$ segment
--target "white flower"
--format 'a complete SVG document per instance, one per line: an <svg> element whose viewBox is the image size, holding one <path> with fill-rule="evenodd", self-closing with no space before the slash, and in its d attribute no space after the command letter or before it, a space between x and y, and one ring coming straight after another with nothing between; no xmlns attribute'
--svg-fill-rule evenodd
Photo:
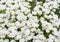
<svg viewBox="0 0 60 42"><path fill-rule="evenodd" d="M53 19L56 20L58 19L58 16L57 15L53 15Z"/></svg>
<svg viewBox="0 0 60 42"><path fill-rule="evenodd" d="M26 26L23 27L19 28L23 31L28 27Z"/></svg>
<svg viewBox="0 0 60 42"><path fill-rule="evenodd" d="M11 20L15 19L15 16L11 16Z"/></svg>
<svg viewBox="0 0 60 42"><path fill-rule="evenodd" d="M32 2L32 0L27 0L30 1Z"/></svg>
<svg viewBox="0 0 60 42"><path fill-rule="evenodd" d="M19 5L17 4L13 5L15 6L11 6L11 9L18 9L19 7Z"/></svg>
<svg viewBox="0 0 60 42"><path fill-rule="evenodd" d="M16 21L15 24L17 27L20 27L20 22L18 21Z"/></svg>
<svg viewBox="0 0 60 42"><path fill-rule="evenodd" d="M44 15L45 18L50 19L54 17L51 15L47 16L49 15Z"/></svg>
<svg viewBox="0 0 60 42"><path fill-rule="evenodd" d="M48 34L50 32L49 28L47 28L46 31Z"/></svg>
<svg viewBox="0 0 60 42"><path fill-rule="evenodd" d="M1 29L0 32L0 38L5 38L6 35L3 29Z"/></svg>
<svg viewBox="0 0 60 42"><path fill-rule="evenodd" d="M59 39L56 39L53 41L58 42L59 42Z"/></svg>
<svg viewBox="0 0 60 42"><path fill-rule="evenodd" d="M55 40L56 37L51 34L49 35L49 39Z"/></svg>
<svg viewBox="0 0 60 42"><path fill-rule="evenodd" d="M49 9L53 9L53 6L50 6Z"/></svg>
<svg viewBox="0 0 60 42"><path fill-rule="evenodd" d="M29 35L30 34L30 30L28 29L26 29L24 33L25 35Z"/></svg>
<svg viewBox="0 0 60 42"><path fill-rule="evenodd" d="M23 21L27 19L26 15L25 17L24 14L21 14L17 16L17 18L19 21Z"/></svg>
<svg viewBox="0 0 60 42"><path fill-rule="evenodd" d="M41 42L41 40L35 40L32 42Z"/></svg>
<svg viewBox="0 0 60 42"><path fill-rule="evenodd" d="M10 21L6 19L4 20L5 24L5 25L9 26L7 25L9 22Z"/></svg>
<svg viewBox="0 0 60 42"><path fill-rule="evenodd" d="M49 14L50 13L50 9L44 8L42 8L42 10L45 14Z"/></svg>
<svg viewBox="0 0 60 42"><path fill-rule="evenodd" d="M27 21L27 26L31 26L31 21Z"/></svg>
<svg viewBox="0 0 60 42"><path fill-rule="evenodd" d="M6 0L0 0L0 3L2 3L6 2Z"/></svg>
<svg viewBox="0 0 60 42"><path fill-rule="evenodd" d="M53 18L53 16L51 15L49 15L48 18L49 19Z"/></svg>
<svg viewBox="0 0 60 42"><path fill-rule="evenodd" d="M33 16L34 15L37 15L37 11L32 11Z"/></svg>
<svg viewBox="0 0 60 42"><path fill-rule="evenodd" d="M31 28L31 31L36 31L36 28Z"/></svg>
<svg viewBox="0 0 60 42"><path fill-rule="evenodd" d="M15 40L18 40L22 38L22 36L21 35L17 35L15 38Z"/></svg>
<svg viewBox="0 0 60 42"><path fill-rule="evenodd" d="M4 15L0 14L0 18L3 18L3 16Z"/></svg>
<svg viewBox="0 0 60 42"><path fill-rule="evenodd" d="M54 31L53 34L57 36L59 36L59 32L58 31Z"/></svg>
<svg viewBox="0 0 60 42"><path fill-rule="evenodd" d="M40 16L42 13L42 11L39 10L38 13Z"/></svg>
<svg viewBox="0 0 60 42"><path fill-rule="evenodd" d="M10 42L8 41L10 40L6 39L2 42Z"/></svg>
<svg viewBox="0 0 60 42"><path fill-rule="evenodd" d="M10 22L6 24L8 27L12 27L16 25L14 23L10 23Z"/></svg>
<svg viewBox="0 0 60 42"><path fill-rule="evenodd" d="M28 7L22 6L21 7L21 11L25 13L26 14L30 12L30 9L26 8Z"/></svg>
<svg viewBox="0 0 60 42"><path fill-rule="evenodd" d="M4 34L0 34L0 38L5 38L6 35Z"/></svg>
<svg viewBox="0 0 60 42"><path fill-rule="evenodd" d="M53 2L53 6L54 8L58 8L59 6L57 2L55 2L57 1ZM54 5L54 3L55 3L55 4Z"/></svg>
<svg viewBox="0 0 60 42"><path fill-rule="evenodd" d="M53 40L51 39L46 40L49 42L53 42Z"/></svg>
<svg viewBox="0 0 60 42"><path fill-rule="evenodd" d="M29 6L29 2L22 2L24 6L30 8L32 6Z"/></svg>
<svg viewBox="0 0 60 42"><path fill-rule="evenodd" d="M4 33L4 34L8 35L10 33L7 29L3 29Z"/></svg>
<svg viewBox="0 0 60 42"><path fill-rule="evenodd" d="M14 38L16 35L14 33L10 33L9 32L8 37Z"/></svg>
<svg viewBox="0 0 60 42"><path fill-rule="evenodd" d="M20 27L24 27L26 23L26 21L22 21L20 25Z"/></svg>
<svg viewBox="0 0 60 42"><path fill-rule="evenodd" d="M11 31L16 30L18 28L15 26L11 27L9 27L8 30Z"/></svg>
<svg viewBox="0 0 60 42"><path fill-rule="evenodd" d="M19 40L19 42L24 42L26 40L22 38L22 39Z"/></svg>
<svg viewBox="0 0 60 42"><path fill-rule="evenodd" d="M39 34L38 37L42 40L46 39L44 35L42 34L41 33L39 37Z"/></svg>
<svg viewBox="0 0 60 42"><path fill-rule="evenodd" d="M60 0L58 0L58 3L60 3Z"/></svg>
<svg viewBox="0 0 60 42"><path fill-rule="evenodd" d="M50 8L49 7L50 4L46 2L42 5L46 8Z"/></svg>
<svg viewBox="0 0 60 42"><path fill-rule="evenodd" d="M36 1L36 5L39 5L40 3L41 2L37 2L37 0Z"/></svg>
<svg viewBox="0 0 60 42"><path fill-rule="evenodd" d="M0 5L0 10L5 10L6 8L6 6L1 4Z"/></svg>
<svg viewBox="0 0 60 42"><path fill-rule="evenodd" d="M15 13L19 15L21 13L20 10L17 10Z"/></svg>
<svg viewBox="0 0 60 42"><path fill-rule="evenodd" d="M44 21L45 20L44 17L40 17L40 21Z"/></svg>
<svg viewBox="0 0 60 42"><path fill-rule="evenodd" d="M0 18L0 22L3 22L3 20L4 19Z"/></svg>
<svg viewBox="0 0 60 42"><path fill-rule="evenodd" d="M39 6L37 6L33 9L36 11L40 10L39 9Z"/></svg>
<svg viewBox="0 0 60 42"><path fill-rule="evenodd" d="M33 39L33 41L32 42L51 42L55 41L56 42L60 42L59 39L60 41L60 30L58 31L57 32L57 28L59 28L60 22L60 17L59 19L58 14L57 16L55 12L58 7L60 7L59 3L60 3L59 1L60 1L60 0L55 0L51 1L52 0L46 0L44 3L40 1L36 0L1 0L0 3L0 42L16 42L16 40L19 40L19 42L26 42L29 40ZM48 33L49 33L51 29L53 31L52 34L49 34L49 38L45 38L47 37L43 34L43 30L44 30ZM6 37L6 35L11 38L15 38L9 41L9 39L4 37ZM51 23L49 22L48 21L48 20L46 22L45 18L48 19L52 22ZM42 30L40 30L39 26L42 26ZM18 19L14 22L11 22L15 19ZM36 36L34 32L38 33ZM35 1L35 3L30 3L34 1ZM40 18L39 19L37 15L39 15ZM4 14L3 11L7 12ZM30 9L33 8L33 10ZM41 23L39 23L40 20ZM35 5L34 7L32 6ZM19 30L20 28L20 32ZM32 41L29 41L30 42Z"/></svg>
<svg viewBox="0 0 60 42"><path fill-rule="evenodd" d="M29 35L29 36L26 37L26 40L29 40L33 38L33 37Z"/></svg>
<svg viewBox="0 0 60 42"><path fill-rule="evenodd" d="M32 25L32 27L38 27L39 25L38 24L33 22Z"/></svg>
<svg viewBox="0 0 60 42"><path fill-rule="evenodd" d="M10 42L17 42L15 40L11 40Z"/></svg>
<svg viewBox="0 0 60 42"><path fill-rule="evenodd" d="M32 17L32 14L30 13L26 16L31 17Z"/></svg>
<svg viewBox="0 0 60 42"><path fill-rule="evenodd" d="M0 38L0 42L3 42L5 40L1 39Z"/></svg>

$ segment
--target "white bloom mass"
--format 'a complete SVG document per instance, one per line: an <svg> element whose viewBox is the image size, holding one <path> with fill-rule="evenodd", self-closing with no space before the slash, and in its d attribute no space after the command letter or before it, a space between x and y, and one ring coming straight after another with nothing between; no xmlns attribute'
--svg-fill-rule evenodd
<svg viewBox="0 0 60 42"><path fill-rule="evenodd" d="M60 42L60 0L0 0L0 42Z"/></svg>

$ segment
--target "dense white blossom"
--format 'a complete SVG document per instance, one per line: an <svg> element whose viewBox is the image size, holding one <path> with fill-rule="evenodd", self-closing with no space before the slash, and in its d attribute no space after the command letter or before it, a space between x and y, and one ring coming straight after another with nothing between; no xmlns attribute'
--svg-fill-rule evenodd
<svg viewBox="0 0 60 42"><path fill-rule="evenodd" d="M0 0L0 42L60 42L60 0Z"/></svg>

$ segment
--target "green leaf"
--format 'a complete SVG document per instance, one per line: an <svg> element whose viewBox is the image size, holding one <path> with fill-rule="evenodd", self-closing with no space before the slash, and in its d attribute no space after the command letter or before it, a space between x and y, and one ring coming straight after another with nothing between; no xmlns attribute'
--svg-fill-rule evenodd
<svg viewBox="0 0 60 42"><path fill-rule="evenodd" d="M29 2L31 7L30 10L31 8L31 12L33 10L36 5L35 0L31 1L33 2Z"/></svg>
<svg viewBox="0 0 60 42"><path fill-rule="evenodd" d="M47 1L45 0L38 0L36 1L43 2L43 3Z"/></svg>
<svg viewBox="0 0 60 42"><path fill-rule="evenodd" d="M59 16L57 17L60 18L60 7L56 9L55 14Z"/></svg>
<svg viewBox="0 0 60 42"><path fill-rule="evenodd" d="M21 31L20 27L19 29L18 27L17 31Z"/></svg>
<svg viewBox="0 0 60 42"><path fill-rule="evenodd" d="M33 42L33 39L29 40L26 42Z"/></svg>
<svg viewBox="0 0 60 42"><path fill-rule="evenodd" d="M2 3L4 5L7 3L4 3L6 2Z"/></svg>
<svg viewBox="0 0 60 42"><path fill-rule="evenodd" d="M38 33L34 31L34 36L37 36L38 34Z"/></svg>
<svg viewBox="0 0 60 42"><path fill-rule="evenodd" d="M51 29L49 33L46 32L46 30L43 30L43 33L46 38L49 38L49 35L52 34L53 31Z"/></svg>
<svg viewBox="0 0 60 42"><path fill-rule="evenodd" d="M48 19L44 17L45 21L49 22L50 23L51 23L50 19Z"/></svg>
<svg viewBox="0 0 60 42"><path fill-rule="evenodd" d="M9 42L15 38L8 37L7 34L5 38L5 39L9 39Z"/></svg>
<svg viewBox="0 0 60 42"><path fill-rule="evenodd" d="M13 5L16 3L11 3Z"/></svg>
<svg viewBox="0 0 60 42"><path fill-rule="evenodd" d="M0 10L0 15L1 13L4 14L6 13L6 10Z"/></svg>
<svg viewBox="0 0 60 42"><path fill-rule="evenodd" d="M8 27L9 26L5 25L6 29L8 29Z"/></svg>
<svg viewBox="0 0 60 42"><path fill-rule="evenodd" d="M19 42L19 40L16 40L16 42Z"/></svg>
<svg viewBox="0 0 60 42"><path fill-rule="evenodd" d="M38 28L42 31L42 24L39 20L38 24L39 24Z"/></svg>

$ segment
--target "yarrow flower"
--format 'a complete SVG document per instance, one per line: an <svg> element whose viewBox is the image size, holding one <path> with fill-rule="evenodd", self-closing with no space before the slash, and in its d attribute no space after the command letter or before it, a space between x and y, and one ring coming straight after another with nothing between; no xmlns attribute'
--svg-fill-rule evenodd
<svg viewBox="0 0 60 42"><path fill-rule="evenodd" d="M60 42L60 0L0 0L0 42Z"/></svg>

